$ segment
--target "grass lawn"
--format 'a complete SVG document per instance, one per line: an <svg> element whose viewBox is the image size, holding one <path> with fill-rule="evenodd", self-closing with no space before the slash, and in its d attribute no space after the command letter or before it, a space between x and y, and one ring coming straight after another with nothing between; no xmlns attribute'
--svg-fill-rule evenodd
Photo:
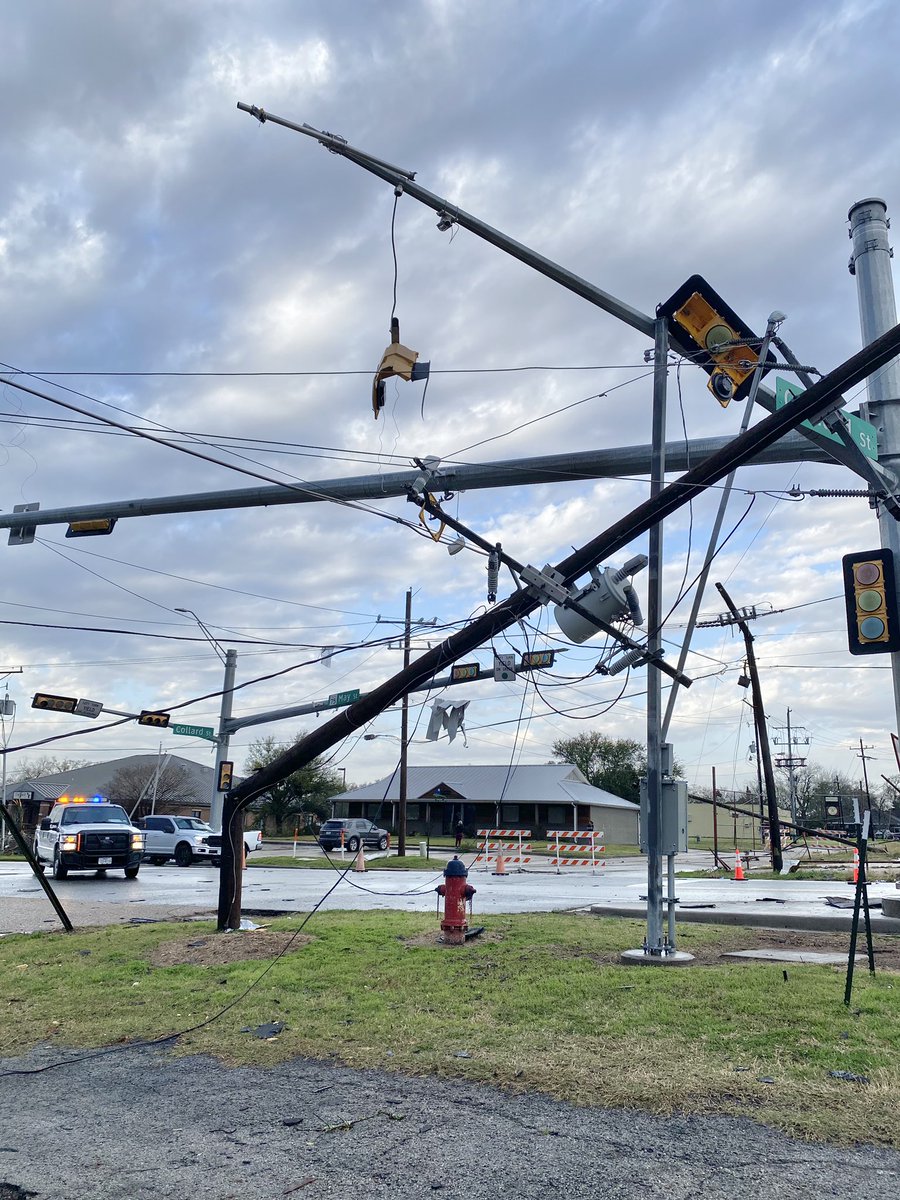
<svg viewBox="0 0 900 1200"><path fill-rule="evenodd" d="M340 870L352 869L356 855L347 852L342 863L339 852L332 852L330 860L322 856L315 858L295 858L284 856L268 856L257 854L248 857L247 864L248 868L257 867L282 868L307 868L334 871L336 867ZM431 871L438 875L443 871L445 860L441 858L426 859L417 855L407 855L402 858L393 855L382 858L366 858L366 870L418 870Z"/></svg>
<svg viewBox="0 0 900 1200"><path fill-rule="evenodd" d="M774 933L692 925L679 930L679 945L698 954L701 964L687 969L618 966L618 951L642 943L644 924L562 914L486 917L484 935L457 949L437 945L435 916L376 911L366 913L326 912L315 916L279 959L247 956L284 948L299 918L280 918L259 932L218 935L206 923L146 925L0 938L0 998L5 1016L0 1035L0 1054L11 1055L48 1041L63 1057L71 1047L92 1047L158 1037L211 1020L173 1045L173 1053L211 1053L231 1064L269 1064L297 1055L336 1059L353 1065L482 1081L516 1091L532 1090L581 1104L639 1107L655 1112L730 1113L751 1116L801 1136L900 1145L900 972L857 970L852 1009L844 1008L842 968L723 962L722 950L773 944ZM285 1022L284 1032L269 1042L241 1030L273 1021ZM831 1079L830 1069L866 1075L867 1085ZM897 939L881 939L896 954Z"/></svg>

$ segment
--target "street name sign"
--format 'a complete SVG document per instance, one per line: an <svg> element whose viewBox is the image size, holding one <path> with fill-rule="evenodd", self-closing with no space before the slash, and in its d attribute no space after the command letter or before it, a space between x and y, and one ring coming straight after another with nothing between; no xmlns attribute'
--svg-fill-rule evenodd
<svg viewBox="0 0 900 1200"><path fill-rule="evenodd" d="M338 707L351 704L360 698L360 689L356 689L336 693L329 695L328 700L329 707Z"/></svg>
<svg viewBox="0 0 900 1200"><path fill-rule="evenodd" d="M175 724L170 726L170 729L173 734L203 738L212 741L216 740L215 730L211 727Z"/></svg>
<svg viewBox="0 0 900 1200"><path fill-rule="evenodd" d="M877 431L875 426L844 410L841 414L846 417L853 440L866 457L878 462L878 455ZM776 378L776 410L803 393L803 388L780 378ZM815 423L805 420L801 425L831 440L843 444L842 440L838 434L833 432L823 423Z"/></svg>

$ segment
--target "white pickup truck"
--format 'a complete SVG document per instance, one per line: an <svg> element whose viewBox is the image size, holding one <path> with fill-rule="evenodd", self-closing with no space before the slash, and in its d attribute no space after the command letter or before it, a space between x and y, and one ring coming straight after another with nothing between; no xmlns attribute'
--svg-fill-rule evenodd
<svg viewBox="0 0 900 1200"><path fill-rule="evenodd" d="M136 824L144 830L145 841L144 858L156 865L162 865L172 858L178 866L186 867L197 861L210 861L214 866L219 864L221 840L208 824L194 817L160 815L156 814L139 819ZM249 853L262 847L262 833L258 830L244 831L245 850Z"/></svg>

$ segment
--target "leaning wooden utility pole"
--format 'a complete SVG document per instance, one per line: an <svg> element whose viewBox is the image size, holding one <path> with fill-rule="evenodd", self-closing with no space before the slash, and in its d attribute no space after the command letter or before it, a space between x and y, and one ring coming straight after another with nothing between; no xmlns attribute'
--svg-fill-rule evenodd
<svg viewBox="0 0 900 1200"><path fill-rule="evenodd" d="M734 620L743 634L748 669L751 681L758 753L762 764L767 802L772 868L777 874L782 871L783 863L780 824L771 755L758 671L753 648L753 637L745 619L741 616L723 585L715 584Z"/></svg>
<svg viewBox="0 0 900 1200"><path fill-rule="evenodd" d="M349 735L441 670L540 607L539 591L530 587L518 589L509 597L423 654L406 668L305 736L261 771L254 773L226 795L223 828L231 832L223 841L219 891L218 928L236 928L240 921L241 883L235 850L242 843L241 812L255 797ZM554 585L568 588L588 570L627 546L631 541L727 476L734 467L743 465L804 420L815 421L834 407L843 391L854 386L900 353L900 324L829 373L801 395L723 447L575 551L552 568ZM540 579L551 578L541 571Z"/></svg>

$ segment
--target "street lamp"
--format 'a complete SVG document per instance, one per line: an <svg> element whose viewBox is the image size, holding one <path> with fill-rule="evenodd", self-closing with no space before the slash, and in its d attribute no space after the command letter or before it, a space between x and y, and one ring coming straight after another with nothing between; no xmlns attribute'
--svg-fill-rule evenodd
<svg viewBox="0 0 900 1200"><path fill-rule="evenodd" d="M224 837L223 816L224 794L219 791L219 781L222 776L222 764L227 761L229 738L227 730L227 722L231 718L237 654L235 650L229 649L224 655L219 644L204 623L194 611L188 608L175 608L174 611L192 616L224 665L225 669L223 687L221 695L220 720L216 740L216 755L213 775L210 806L210 826L217 831L221 831Z"/></svg>
<svg viewBox="0 0 900 1200"><path fill-rule="evenodd" d="M220 659L224 664L226 661L226 657L217 641L205 624L194 611L188 608L175 607L174 611L180 613L191 615L194 619Z"/></svg>

